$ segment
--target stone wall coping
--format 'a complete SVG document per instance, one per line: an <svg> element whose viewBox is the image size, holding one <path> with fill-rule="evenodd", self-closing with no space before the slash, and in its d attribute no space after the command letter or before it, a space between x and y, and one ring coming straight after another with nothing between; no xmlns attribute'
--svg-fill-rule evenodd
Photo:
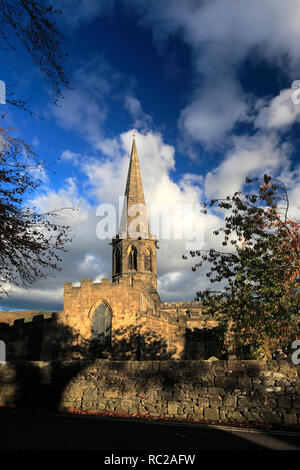
<svg viewBox="0 0 300 470"><path fill-rule="evenodd" d="M178 366L189 367L194 367L203 365L208 366L212 369L218 368L219 369L230 370L238 366L244 368L250 368L271 369L271 366L277 366L284 369L288 368L296 370L300 372L300 365L297 366L292 364L290 360L285 359L281 360L255 360L251 359L247 360L243 359L243 360L236 359L230 360L185 360L179 359L161 360L147 360L141 361L123 360L96 359L92 360L76 360L54 361L30 361L20 360L8 361L4 364L0 363L0 367L7 367L22 363L27 364L33 363L35 365L43 367L54 364L69 365L82 364L87 366L91 365L116 366L126 365L137 366L141 369L145 366L148 370L150 364L159 364L164 368L167 366L172 366L178 368Z"/></svg>
<svg viewBox="0 0 300 470"><path fill-rule="evenodd" d="M201 302L193 301L184 301L182 302L161 302L161 305L164 307L168 306L171 307L192 307L198 308L202 306Z"/></svg>

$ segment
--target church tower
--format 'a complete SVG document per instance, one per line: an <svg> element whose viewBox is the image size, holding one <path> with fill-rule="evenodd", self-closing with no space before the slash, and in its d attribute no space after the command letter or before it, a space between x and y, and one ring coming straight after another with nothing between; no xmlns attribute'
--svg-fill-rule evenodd
<svg viewBox="0 0 300 470"><path fill-rule="evenodd" d="M157 240L150 233L145 202L139 163L135 139L133 135L133 140L126 185L124 202L120 225L119 232L112 240L113 254L112 278L114 282L121 278L127 278L130 285L134 285L135 281L141 281L144 287L148 292L157 296Z"/></svg>

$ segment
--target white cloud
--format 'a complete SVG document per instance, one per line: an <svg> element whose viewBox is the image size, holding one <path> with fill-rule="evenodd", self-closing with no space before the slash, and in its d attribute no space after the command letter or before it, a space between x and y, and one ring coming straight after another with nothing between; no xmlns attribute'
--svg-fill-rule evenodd
<svg viewBox="0 0 300 470"><path fill-rule="evenodd" d="M147 130L153 126L153 124L151 116L146 114L143 110L140 101L136 98L130 95L126 95L125 98L125 107L129 112L131 115L134 122L133 121L133 126L137 129L143 130Z"/></svg>
<svg viewBox="0 0 300 470"><path fill-rule="evenodd" d="M291 0L287 3L280 0L254 0L250 2L246 0L214 0L198 2L191 0L163 0L159 2L155 0L133 0L124 2L128 9L136 8L142 24L152 29L159 50L166 55L169 51L161 47L167 37L178 34L192 50L194 73L194 87L191 91L190 101L182 112L179 123L181 129L187 137L208 145L217 144L230 132L237 121L248 120L251 109L251 96L247 96L240 86L238 72L245 59L254 54L257 58L266 60L280 67L284 64L284 70L292 79L296 79L299 68L300 50L298 46L300 39L300 5L298 0ZM275 120L274 125L281 123ZM289 119L282 115L283 120Z"/></svg>
<svg viewBox="0 0 300 470"><path fill-rule="evenodd" d="M104 154L114 159L120 152L120 144L117 138L107 138L105 130L105 125L110 109L110 101L112 98L124 103L124 107L128 112L131 118L131 125L135 128L145 132L153 128L153 124L152 117L144 112L140 101L127 91L119 90L118 87L122 78L122 86L125 80L123 76L112 69L104 60L99 57L95 57L94 59L83 64L74 71L71 81L72 83L72 89L65 92L64 97L60 102L60 106L52 106L50 111L62 128L69 130L78 134L92 146L94 150L99 150ZM68 153L61 155L65 160L72 155L67 151Z"/></svg>
<svg viewBox="0 0 300 470"><path fill-rule="evenodd" d="M73 164L77 164L79 161L81 156L79 153L73 152L67 149L61 153L60 159L63 161L72 162Z"/></svg>
<svg viewBox="0 0 300 470"><path fill-rule="evenodd" d="M247 101L242 91L240 86L236 80L229 80L225 77L222 82L215 78L212 84L212 79L208 79L207 83L195 91L195 97L191 102L181 113L179 121L179 128L186 134L196 140L200 140L204 143L210 146L219 144L227 132L232 129L235 123L240 120L245 121L247 113Z"/></svg>
<svg viewBox="0 0 300 470"><path fill-rule="evenodd" d="M300 104L295 104L292 99L295 90L291 89L286 89L281 91L279 95L268 101L266 100L259 102L257 107L259 111L255 119L255 127L268 131L273 130L281 131L279 130L285 130L296 122L300 122Z"/></svg>
<svg viewBox="0 0 300 470"><path fill-rule="evenodd" d="M266 173L286 184L290 197L290 213L295 215L299 213L300 188L299 179L299 164L293 171L291 158L295 149L291 142L282 140L282 133L288 129L295 123L299 123L300 113L300 106L292 102L292 89L286 89L281 91L279 95L270 99L258 100L255 107L255 114L251 117L257 132L252 135L245 134L241 136L235 136L231 138L231 146L218 166L207 173L205 180L205 193L207 197L226 197L236 191L242 190L246 177L262 177Z"/></svg>
<svg viewBox="0 0 300 470"><path fill-rule="evenodd" d="M243 62L251 55L269 62L280 67L284 64L284 72L292 78L297 80L300 60L300 51L298 46L300 38L300 6L298 0L291 0L287 3L277 0L254 0L250 2L246 0L214 0L198 2L191 0L160 0L125 0L124 5L131 13L134 8L139 16L140 23L152 30L159 51L168 55L165 39L177 33L191 49L193 69L193 87L178 121L180 129L185 137L209 146L223 143L221 139L227 138L237 121L249 121L254 97L245 93L240 84L238 73ZM67 101L61 114L61 123L65 126L81 132L101 150L107 148L102 129L107 113L105 98L113 83L103 69L88 70L84 67L74 78L77 90L67 93ZM101 2L82 0L70 0L66 2L56 0L55 6L61 7L68 22L73 27L89 23L99 16L112 13L117 3L112 1ZM143 112L141 104L137 98L130 95L125 95L125 106L132 115L135 127L145 130L151 128L151 117ZM287 124L291 114L299 112L287 106L283 107L281 102L281 115L275 112L269 116L270 125L281 126L283 121ZM284 100L287 96L287 92L277 99ZM98 90L97 100L91 98L97 95Z"/></svg>
<svg viewBox="0 0 300 470"><path fill-rule="evenodd" d="M63 210L57 223L70 226L74 237L73 241L66 245L67 252L62 254L61 272L49 271L46 279L39 280L28 290L19 288L13 291L12 295L7 300L2 298L2 306L6 307L12 305L21 308L29 306L39 309L62 309L63 297L63 284L67 281L77 282L85 278L92 278L97 281L103 277L111 277L111 256L110 247L96 237L96 225L98 221L95 212L95 207L88 204L87 197L79 191L76 180L68 178L65 183L65 187L59 191L47 190L42 194L36 197L32 203L42 212L52 211L61 208L77 208L77 211Z"/></svg>
<svg viewBox="0 0 300 470"><path fill-rule="evenodd" d="M235 137L233 146L225 156L223 161L213 170L208 173L205 180L205 192L208 197L224 197L242 189L246 177L262 177L264 173L275 175L287 162L287 146L279 144L276 135L272 134L267 135L259 134L251 137L250 136Z"/></svg>
<svg viewBox="0 0 300 470"><path fill-rule="evenodd" d="M35 287L32 289L26 289L14 286L12 291L7 298L2 298L0 309L27 310L51 310L56 311L62 305L63 293L63 285L56 287L50 288L46 285L41 284L41 288Z"/></svg>
<svg viewBox="0 0 300 470"><path fill-rule="evenodd" d="M106 62L99 58L96 58L82 65L74 71L72 79L72 89L68 90L64 93L64 99L62 99L59 106L51 106L51 112L57 121L62 128L70 130L79 134L87 141L97 149L104 139L103 126L106 120L108 111L107 104L107 98L119 79L119 75L113 72Z"/></svg>

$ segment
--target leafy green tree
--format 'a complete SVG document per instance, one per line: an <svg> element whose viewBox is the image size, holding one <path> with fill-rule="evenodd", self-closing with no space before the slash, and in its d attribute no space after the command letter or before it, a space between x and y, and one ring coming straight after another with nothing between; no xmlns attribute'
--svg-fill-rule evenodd
<svg viewBox="0 0 300 470"><path fill-rule="evenodd" d="M250 192L237 192L223 199L213 199L208 205L211 209L215 208L226 212L223 226L213 232L217 236L221 236L224 250L211 249L194 251L190 253L192 257L200 256L200 261L193 266L194 271L208 262L210 268L206 275L212 283L220 283L219 290L207 289L197 293L197 300L202 301L208 312L216 316L221 324L228 331L226 347L229 352L235 346L251 348L257 357L270 357L277 351L282 350L288 352L292 342L300 333L299 327L300 295L300 237L299 224L289 217L289 202L287 190L283 183L264 174L264 182L259 185L258 179L246 179L246 183L251 187Z"/></svg>

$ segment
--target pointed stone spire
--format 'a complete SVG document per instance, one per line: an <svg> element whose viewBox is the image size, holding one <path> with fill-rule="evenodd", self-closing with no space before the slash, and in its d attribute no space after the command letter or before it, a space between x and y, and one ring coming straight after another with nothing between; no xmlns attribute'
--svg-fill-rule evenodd
<svg viewBox="0 0 300 470"><path fill-rule="evenodd" d="M135 135L134 133L129 166L125 192L125 197L122 214L120 228L120 234L122 238L137 238L141 237L142 239L149 238L149 229L143 188L137 151L135 139Z"/></svg>

